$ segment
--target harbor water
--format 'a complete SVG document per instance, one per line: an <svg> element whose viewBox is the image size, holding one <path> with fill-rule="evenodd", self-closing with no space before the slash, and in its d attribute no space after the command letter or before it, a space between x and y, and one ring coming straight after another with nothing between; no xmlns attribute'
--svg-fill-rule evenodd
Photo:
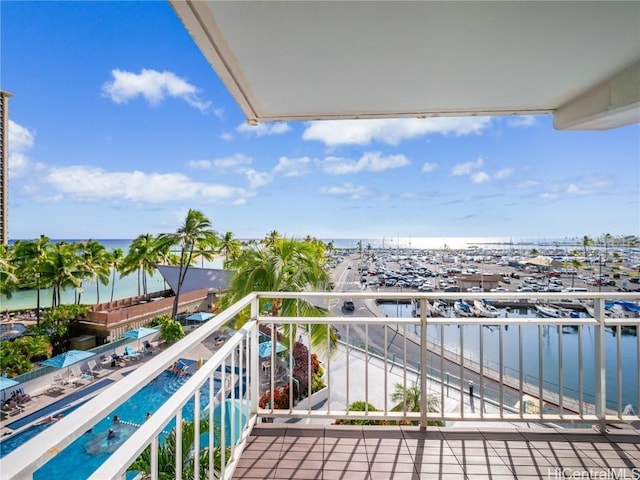
<svg viewBox="0 0 640 480"><path fill-rule="evenodd" d="M538 385L540 377L538 340L541 336L542 367L543 387L548 390L558 392L561 378L563 394L567 397L577 399L579 390L579 329L565 327L561 334L558 327L540 327L533 325L518 325L518 318L536 317L535 311L527 309L500 309L501 317L513 318L514 323L503 328L503 374L519 379L520 338L522 334L523 377L525 382ZM605 338L607 407L614 410L618 409L617 392L618 385L617 372L617 357L618 341L621 349L622 399L621 409L630 404L637 412L638 402L638 335L623 334L618 338L614 329L607 329ZM481 337L483 344L483 363L486 368L499 372L500 334L498 326L483 327L471 325L462 327L464 339L464 357L478 363ZM583 401L594 404L594 352L595 346L594 327L584 326L582 330ZM442 328L436 325L429 325L427 336L429 341L439 344L443 341L446 349L460 354L460 328L456 325L447 325ZM413 317L413 305L406 303L381 303L378 307L390 317ZM560 370L559 342L562 337L562 369ZM419 337L420 326L409 327ZM454 322L464 319L453 319Z"/></svg>

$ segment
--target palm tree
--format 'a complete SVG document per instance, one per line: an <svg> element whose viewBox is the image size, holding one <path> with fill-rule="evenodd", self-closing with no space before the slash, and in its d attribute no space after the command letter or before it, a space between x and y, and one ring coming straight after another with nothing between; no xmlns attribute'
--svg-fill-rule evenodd
<svg viewBox="0 0 640 480"><path fill-rule="evenodd" d="M40 291L43 284L41 277L42 275L43 264L47 261L47 256L51 245L48 237L42 235L34 241L19 241L14 245L13 252L14 261L16 262L18 275L21 280L30 284L35 285L37 294L36 300L37 324L39 326L40 318Z"/></svg>
<svg viewBox="0 0 640 480"><path fill-rule="evenodd" d="M253 291L288 292L300 292L311 289L325 291L329 289L329 274L323 269L324 261L324 253L320 254L315 244L287 238L279 238L270 246L261 245L254 249L244 249L236 261L231 264L235 271L222 304L231 305ZM311 304L303 299L284 299L275 298L262 300L261 308L270 310L271 315L320 317L327 315L327 310ZM338 344L334 331L326 325L311 325L311 343L316 347L333 351ZM285 328L284 339L285 343L290 338L297 338L294 326Z"/></svg>
<svg viewBox="0 0 640 480"><path fill-rule="evenodd" d="M76 252L76 245L70 244L62 241L53 245L48 249L46 261L42 264L41 278L44 278L46 283L52 285L52 308L61 304L61 290L68 288L79 288L84 274L82 266Z"/></svg>
<svg viewBox="0 0 640 480"><path fill-rule="evenodd" d="M147 233L141 235L134 239L129 247L129 250L122 263L122 275L128 275L136 271L138 275L138 295L144 294L148 294L147 281L147 275L152 274L160 257L159 252L163 247L160 240L151 234ZM142 282L142 291L141 288L141 280Z"/></svg>
<svg viewBox="0 0 640 480"><path fill-rule="evenodd" d="M390 399L394 402L399 402L391 410L395 412L421 412L421 390L419 385L414 382L412 386L406 388L400 383L396 383ZM439 412L440 408L440 403L436 395L430 395L427 399L427 411L434 413ZM444 425L439 421L434 422L428 422L429 425ZM412 422L416 424L418 422Z"/></svg>
<svg viewBox="0 0 640 480"><path fill-rule="evenodd" d="M196 246L194 252L201 261L201 267L204 268L204 261L213 261L215 258L219 242L217 235L214 235L213 238L202 239L196 242Z"/></svg>
<svg viewBox="0 0 640 480"><path fill-rule="evenodd" d="M4 295L8 298L12 298L12 294L18 287L18 277L15 272L16 269L12 259L13 257L11 248L7 248L4 244L0 244L0 295Z"/></svg>
<svg viewBox="0 0 640 480"><path fill-rule="evenodd" d="M172 480L177 477L175 472L177 444L175 427L165 440L159 445L158 454L158 480ZM181 451L183 456L181 460L183 478L188 479L194 478L195 474L194 468L195 464L192 450L195 440L195 422L183 420L182 425ZM143 473L143 479L151 478L151 464L150 449L146 448L131 466L131 470L136 470ZM210 452L208 446L200 450L200 463L199 478L209 478L208 472ZM218 446L213 453L213 459L214 471L218 473L222 470L222 450ZM209 418L202 418L199 423L201 434L209 432ZM214 427L214 435L218 439L216 443L220 445L220 431ZM230 450L225 457L230 458Z"/></svg>
<svg viewBox="0 0 640 480"><path fill-rule="evenodd" d="M605 263L608 257L608 249L611 244L612 244L613 240L613 236L609 233L604 233L603 238L605 249L605 255L604 253L605 259Z"/></svg>
<svg viewBox="0 0 640 480"><path fill-rule="evenodd" d="M88 275L94 279L96 284L96 303L100 303L99 290L100 283L106 286L109 282L109 277L111 261L109 251L100 243L93 240L89 240L85 243L79 243L79 249L80 257L83 267ZM80 295L78 295L77 302L80 305Z"/></svg>
<svg viewBox="0 0 640 480"><path fill-rule="evenodd" d="M280 234L277 230L273 230L262 241L263 245L269 246L273 245L276 241L277 239L282 238Z"/></svg>
<svg viewBox="0 0 640 480"><path fill-rule="evenodd" d="M112 271L111 288L111 294L110 301L113 301L115 285L116 278L116 274L121 268L124 257L124 253L123 249L119 248L115 248L110 255L110 266Z"/></svg>
<svg viewBox="0 0 640 480"><path fill-rule="evenodd" d="M584 255L585 261L588 261L589 257L588 256L587 249L588 247L593 245L593 241L588 235L584 235L582 239L582 246L584 250Z"/></svg>
<svg viewBox="0 0 640 480"><path fill-rule="evenodd" d="M219 249L220 253L224 254L225 258L223 268L228 268L230 262L238 257L241 249L241 243L239 240L235 239L232 232L228 231L220 240Z"/></svg>
<svg viewBox="0 0 640 480"><path fill-rule="evenodd" d="M581 261L577 258L573 258L571 261L564 264L566 268L572 268L574 271L572 275L572 282L571 287L573 288L574 286L575 278L579 269L583 267L583 265Z"/></svg>
<svg viewBox="0 0 640 480"><path fill-rule="evenodd" d="M172 318L176 317L178 312L179 298L182 286L184 282L188 269L192 262L196 245L207 242L214 243L216 235L209 219L201 212L196 210L190 209L187 214L183 224L174 234L169 234L161 235L160 243L168 243L180 246L180 253L179 274L172 312Z"/></svg>

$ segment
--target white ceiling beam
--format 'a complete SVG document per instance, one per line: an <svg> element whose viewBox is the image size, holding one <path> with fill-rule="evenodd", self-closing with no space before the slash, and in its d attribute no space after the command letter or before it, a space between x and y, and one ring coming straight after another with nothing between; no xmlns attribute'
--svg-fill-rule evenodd
<svg viewBox="0 0 640 480"><path fill-rule="evenodd" d="M637 62L616 75L581 94L557 109L554 113L554 127L559 130L606 130L640 122L640 62Z"/></svg>

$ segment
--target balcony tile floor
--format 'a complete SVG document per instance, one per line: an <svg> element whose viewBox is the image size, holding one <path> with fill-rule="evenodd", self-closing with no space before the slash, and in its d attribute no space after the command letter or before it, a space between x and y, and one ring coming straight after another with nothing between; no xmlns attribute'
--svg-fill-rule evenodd
<svg viewBox="0 0 640 480"><path fill-rule="evenodd" d="M417 427L394 427L261 424L254 428L234 474L235 479L417 480L430 479L487 479L640 478L640 432L630 427L613 430L606 436L589 429L515 429L504 430L485 428L450 429L430 427L427 432L420 432Z"/></svg>

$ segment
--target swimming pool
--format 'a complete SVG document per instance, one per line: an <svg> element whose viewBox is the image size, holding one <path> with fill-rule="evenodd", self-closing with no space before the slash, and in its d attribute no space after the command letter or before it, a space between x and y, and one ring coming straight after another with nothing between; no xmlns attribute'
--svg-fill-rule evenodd
<svg viewBox="0 0 640 480"><path fill-rule="evenodd" d="M148 412L154 412L184 383L188 380L187 376L179 377L169 372L164 372L93 427L93 429L75 441L35 472L33 479L43 479L59 478L84 480L115 451L138 426L144 422ZM41 432L46 426L33 427L19 434L27 436L21 443ZM194 404L193 399L186 404L182 416L186 419L193 419ZM208 388L205 384L201 391L201 409L209 404ZM116 413L121 421L117 424L113 423L112 418ZM114 438L107 438L110 427L114 429ZM217 392L219 385L215 384L213 391ZM173 424L169 424L168 428L173 428Z"/></svg>

